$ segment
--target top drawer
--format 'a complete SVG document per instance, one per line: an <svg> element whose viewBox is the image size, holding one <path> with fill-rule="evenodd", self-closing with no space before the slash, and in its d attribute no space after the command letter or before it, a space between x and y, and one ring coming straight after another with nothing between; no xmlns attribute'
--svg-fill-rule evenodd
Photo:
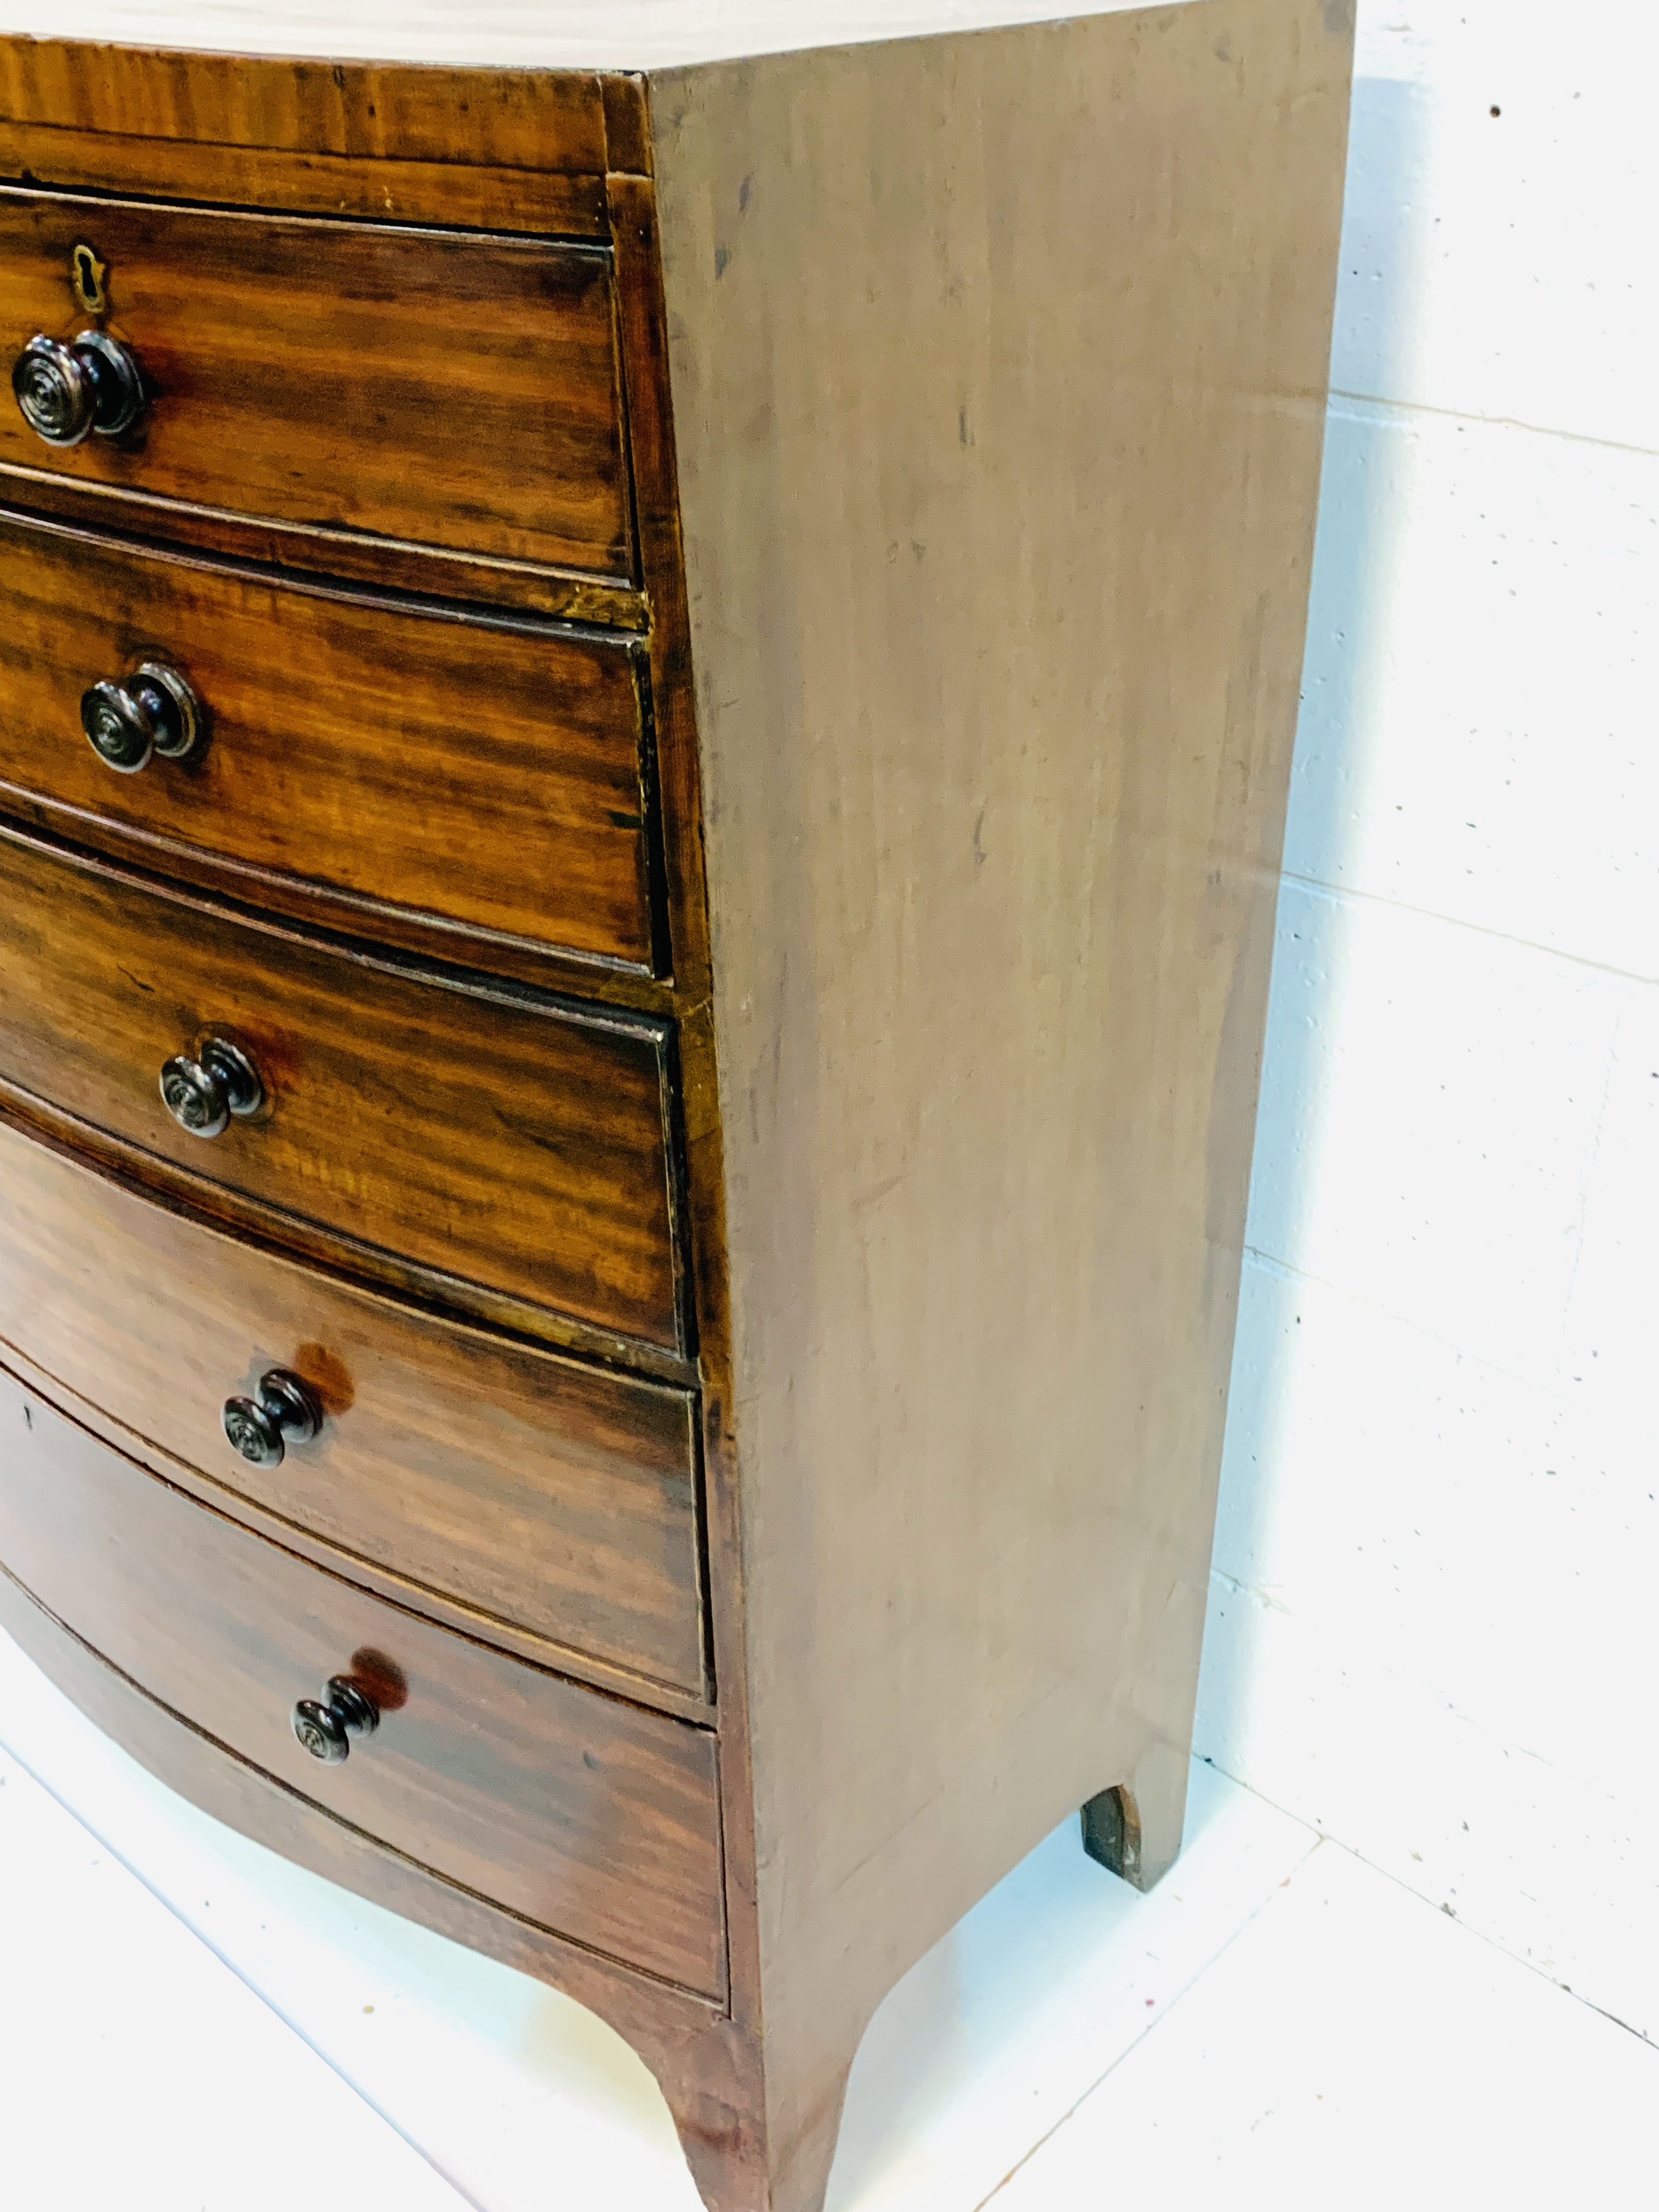
<svg viewBox="0 0 1659 2212"><path fill-rule="evenodd" d="M0 461L243 515L629 580L634 565L623 443L612 261L601 247L240 213L172 209L0 187L0 347L9 365L37 332L64 344L96 323L136 356L149 390L137 428L65 447L45 442L11 404L0 409ZM77 270L102 290L107 313L91 317L77 289Z"/></svg>

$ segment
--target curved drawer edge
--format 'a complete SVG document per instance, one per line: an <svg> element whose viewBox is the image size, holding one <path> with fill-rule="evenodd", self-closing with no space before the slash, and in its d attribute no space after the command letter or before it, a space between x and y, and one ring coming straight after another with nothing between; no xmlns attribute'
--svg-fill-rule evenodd
<svg viewBox="0 0 1659 2212"><path fill-rule="evenodd" d="M495 1304L544 1315L551 1326L685 1358L692 1328L686 1279L672 1022L415 963L217 904L0 821L0 1086L28 1115L77 1124L213 1194L205 1209L276 1220L289 1248L331 1247L393 1283L412 1275L488 1320ZM234 1124L212 1147L174 1124L155 1097L158 1071L198 1036L223 1028L257 1063L273 1104L253 1121Z"/></svg>
<svg viewBox="0 0 1659 2212"><path fill-rule="evenodd" d="M728 2005L610 1958L538 1926L420 1864L280 1782L156 1699L40 1602L0 1565L0 1628L82 1716L157 1781L227 1826L340 1887L564 1992L610 2021L626 2038L685 2033L730 2015Z"/></svg>
<svg viewBox="0 0 1659 2212"><path fill-rule="evenodd" d="M474 1641L494 1645L507 1655L629 1703L642 1705L705 1730L716 1723L718 1710L713 1698L617 1665L456 1599L444 1590L397 1574L367 1554L349 1550L225 1486L126 1425L5 1338L0 1336L0 1370L57 1407L94 1438L204 1506L337 1577Z"/></svg>
<svg viewBox="0 0 1659 2212"><path fill-rule="evenodd" d="M664 1705L706 1726L713 1700L703 1576L702 1474L696 1393L524 1345L354 1286L134 1192L58 1149L29 1139L0 1118L0 1364L122 1455L285 1547L404 1607L559 1674L575 1674L635 1702ZM224 1404L274 1368L299 1373L318 1394L325 1415L320 1436L265 1467L234 1453L222 1430Z"/></svg>
<svg viewBox="0 0 1659 2212"><path fill-rule="evenodd" d="M128 1459L9 1373L0 1370L0 1414L9 1438L0 1458L0 1568L22 1595L161 1710L365 1844L511 1919L605 1962L724 2005L728 1990L717 1747L712 1734L523 1662L409 1612L259 1536ZM294 1698L320 1695L323 1679L336 1670L370 1680L382 1715L380 1732L345 1764L313 1769L286 1724ZM332 1806L312 1786L326 1773ZM64 1618L71 1597L81 1625Z"/></svg>

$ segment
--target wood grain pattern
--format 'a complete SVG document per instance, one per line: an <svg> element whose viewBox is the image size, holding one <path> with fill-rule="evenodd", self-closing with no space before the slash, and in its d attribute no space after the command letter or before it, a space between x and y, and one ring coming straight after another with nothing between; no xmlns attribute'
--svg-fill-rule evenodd
<svg viewBox="0 0 1659 2212"><path fill-rule="evenodd" d="M499 69L428 70L131 50L78 41L0 40L0 175L32 184L298 212L599 238L608 230L604 171L649 171L650 150L640 79Z"/></svg>
<svg viewBox="0 0 1659 2212"><path fill-rule="evenodd" d="M602 85L593 73L486 66L432 71L333 58L276 58L250 62L244 49L220 54L89 43L82 37L0 38L0 111L13 120L161 142L249 148L365 159L470 163L572 175L600 176L607 165ZM258 46L257 25L243 21L244 43Z"/></svg>
<svg viewBox="0 0 1659 2212"><path fill-rule="evenodd" d="M708 930L695 700L678 509L678 488L654 195L649 181L631 175L609 179L619 293L621 345L629 391L629 425L641 572L653 611L648 640L655 747L665 832L665 889L675 963L687 1005L706 1002L708 988Z"/></svg>
<svg viewBox="0 0 1659 2212"><path fill-rule="evenodd" d="M682 1342L669 1147L668 1037L664 1025L635 1017L581 1015L558 1002L465 991L374 964L137 884L92 862L60 858L14 831L0 831L0 1079L125 1141L303 1220L313 1218L357 1243L663 1346ZM206 1142L176 1127L156 1090L161 1065L210 1031L232 1036L254 1056L272 1101L269 1114Z"/></svg>
<svg viewBox="0 0 1659 2212"><path fill-rule="evenodd" d="M722 1139L709 964L709 912L691 637L681 534L677 459L657 206L650 182L631 175L608 179L617 271L641 574L653 611L650 643L671 924L675 957L681 1116L687 1160L686 1243L696 1313L702 1419L705 1524L711 1585L710 1632L721 1698L721 1781L733 2020L752 2036L762 2030L757 1913L757 1844L748 1737L743 1515L736 1454ZM747 2142L740 2163L761 2159L764 2144ZM736 2186L726 2174L720 2202Z"/></svg>
<svg viewBox="0 0 1659 2212"><path fill-rule="evenodd" d="M601 80L606 141L606 171L614 177L627 174L649 178L653 160L647 93L642 76L612 74Z"/></svg>
<svg viewBox="0 0 1659 2212"><path fill-rule="evenodd" d="M213 1484L398 1577L552 1643L699 1696L706 1691L697 1531L696 1406L692 1395L520 1347L354 1291L133 1196L17 1133L0 1127L0 1336L47 1375L131 1431L148 1464L153 1446ZM299 1371L317 1390L328 1415L321 1437L270 1470L250 1467L228 1447L219 1417L227 1396L254 1394L260 1375L275 1365Z"/></svg>
<svg viewBox="0 0 1659 2212"><path fill-rule="evenodd" d="M360 926L385 907L429 921L439 951L488 960L490 935L650 969L653 961L653 867L657 830L649 816L640 689L647 672L627 638L469 621L372 599L284 587L269 580L0 516L0 804L40 801L60 829L185 875L200 854L244 876L243 896L255 898L266 875L338 896L325 917ZM211 740L185 763L155 759L138 775L112 774L81 736L78 699L91 683L122 678L143 660L161 660L183 672L211 714Z"/></svg>
<svg viewBox="0 0 1659 2212"><path fill-rule="evenodd" d="M293 522L629 579L633 565L609 255L599 249L408 228L170 208L0 188L0 357L9 361L37 331L67 340L85 321L68 281L73 246L86 241L109 266L107 329L137 352L155 392L141 430L119 442L96 436L67 451L44 446L13 407L0 413L0 459L68 478L135 486L152 495Z"/></svg>
<svg viewBox="0 0 1659 2212"><path fill-rule="evenodd" d="M713 1735L591 1691L441 1630L298 1559L132 1466L0 1370L0 1563L46 1611L95 1635L102 1656L188 1722L360 1830L539 1925L716 2000L723 1994L725 1962ZM386 1686L380 1729L337 1767L321 1766L295 1741L289 1717L297 1698L318 1696L329 1675L351 1672Z"/></svg>
<svg viewBox="0 0 1659 2212"><path fill-rule="evenodd" d="M514 610L634 631L648 628L649 605L633 585L353 534L346 530L282 524L147 494L137 488L50 476L35 468L0 461L0 495L11 507L100 532L114 532L333 580L359 582L416 595L455 599L485 609Z"/></svg>
<svg viewBox="0 0 1659 2212"><path fill-rule="evenodd" d="M0 178L32 186L185 200L290 212L604 240L608 232L604 179L445 160L416 161L202 143L19 122L0 114Z"/></svg>
<svg viewBox="0 0 1659 2212"><path fill-rule="evenodd" d="M822 2193L847 2067L869 2013L897 1975L1060 1820L1108 1785L1127 1784L1141 1820L1144 1879L1156 1880L1179 1843L1320 468L1352 24L1320 0L1218 0L1146 14L663 73L651 91L708 853L732 1317L749 1720L759 1853L756 1905L773 2206L812 2207Z"/></svg>

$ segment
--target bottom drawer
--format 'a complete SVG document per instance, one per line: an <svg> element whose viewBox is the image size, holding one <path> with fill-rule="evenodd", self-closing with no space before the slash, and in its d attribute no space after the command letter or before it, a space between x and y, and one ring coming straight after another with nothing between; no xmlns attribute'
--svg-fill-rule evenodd
<svg viewBox="0 0 1659 2212"><path fill-rule="evenodd" d="M712 1735L525 1664L411 1615L295 1557L132 1465L0 1370L0 1563L33 1597L141 1687L210 1736L344 1820L437 1873L548 1929L717 2001L726 1995L725 1946L714 1741ZM291 1730L295 1701L320 1697L328 1677L349 1675L374 1694L381 1712L378 1729L351 1742L343 1762L329 1765L307 1754Z"/></svg>

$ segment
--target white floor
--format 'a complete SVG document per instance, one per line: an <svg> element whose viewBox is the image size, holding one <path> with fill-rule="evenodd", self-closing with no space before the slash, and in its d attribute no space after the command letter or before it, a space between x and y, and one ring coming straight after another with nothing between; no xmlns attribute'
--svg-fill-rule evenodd
<svg viewBox="0 0 1659 2212"><path fill-rule="evenodd" d="M1084 1859L1071 1826L1046 1842L894 1991L859 2054L830 2197L835 2212L1039 2212L1079 2205L1468 2208L1659 2205L1659 2051L1258 1797L1199 1766L1183 1860L1153 1896L1142 1899ZM0 1637L0 2203L29 2212L694 2212L696 2202L654 2084L618 2039L566 2000L286 1865L175 1799L109 1745Z"/></svg>

